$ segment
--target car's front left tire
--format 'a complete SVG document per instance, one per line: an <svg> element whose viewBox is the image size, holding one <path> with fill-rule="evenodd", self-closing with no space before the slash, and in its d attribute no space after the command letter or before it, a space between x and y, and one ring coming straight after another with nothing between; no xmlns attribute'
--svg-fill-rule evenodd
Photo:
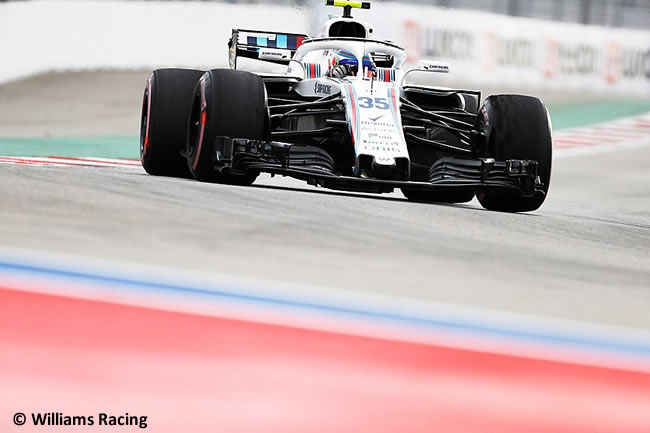
<svg viewBox="0 0 650 433"><path fill-rule="evenodd" d="M500 161L515 159L537 161L537 173L541 186L535 195L525 196L518 192L497 190L487 190L478 192L477 197L480 203L485 209L504 212L525 212L537 210L546 199L550 185L552 162L552 135L550 117L546 108L540 99L534 97L519 95L492 95L485 100L477 116L476 129L484 134L488 142L488 150L491 157ZM527 182L536 182L532 179L526 179Z"/></svg>

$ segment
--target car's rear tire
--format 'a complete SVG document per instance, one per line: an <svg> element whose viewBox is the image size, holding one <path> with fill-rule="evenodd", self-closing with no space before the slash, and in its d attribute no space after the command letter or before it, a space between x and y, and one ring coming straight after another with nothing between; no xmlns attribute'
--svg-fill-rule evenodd
<svg viewBox="0 0 650 433"><path fill-rule="evenodd" d="M191 177L185 158L180 154L185 148L188 115L194 89L204 71L183 69L159 69L153 71L147 81L144 93L141 118L140 149L141 164L147 173L154 175L181 177Z"/></svg>
<svg viewBox="0 0 650 433"><path fill-rule="evenodd" d="M487 98L478 113L476 128L487 136L488 144L488 151L491 157L501 161L511 159L534 160L538 162L538 175L542 184L542 193L529 197L522 196L519 192L507 192L500 190L488 190L477 193L478 200L485 209L506 212L524 212L537 210L546 199L550 183L552 162L552 138L550 118L547 110L542 101L534 97L519 95L495 95Z"/></svg>
<svg viewBox="0 0 650 433"><path fill-rule="evenodd" d="M260 173L252 171L238 173L226 166L219 170L214 145L217 136L263 140L268 139L268 113L265 88L262 79L258 76L249 72L225 69L214 69L203 74L196 86L190 112L190 116L187 134L187 166L194 177L201 181L240 185L251 185Z"/></svg>
<svg viewBox="0 0 650 433"><path fill-rule="evenodd" d="M401 188L403 194L409 201L423 202L446 203L465 203L471 201L474 197L474 192L469 191L436 191L436 192L417 190L415 189Z"/></svg>

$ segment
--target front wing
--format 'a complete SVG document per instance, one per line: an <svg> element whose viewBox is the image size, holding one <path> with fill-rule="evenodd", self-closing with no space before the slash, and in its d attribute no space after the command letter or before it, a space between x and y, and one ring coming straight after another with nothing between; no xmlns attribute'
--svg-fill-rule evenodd
<svg viewBox="0 0 650 433"><path fill-rule="evenodd" d="M358 177L336 174L334 162L317 148L275 141L265 141L225 137L218 137L215 143L214 159L215 169L241 173L251 171L263 172L288 176L303 180L310 184L338 190L381 193L391 192L396 188L403 188L432 191L451 190L480 191L500 189L528 197L544 194L537 172L537 162L528 160L515 160L497 161L491 158L474 158L444 157L435 162L431 168L427 182L406 181Z"/></svg>

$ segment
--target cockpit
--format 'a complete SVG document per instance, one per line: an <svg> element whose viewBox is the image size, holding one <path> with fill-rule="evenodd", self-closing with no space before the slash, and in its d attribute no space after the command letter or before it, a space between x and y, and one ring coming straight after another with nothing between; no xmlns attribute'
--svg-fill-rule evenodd
<svg viewBox="0 0 650 433"><path fill-rule="evenodd" d="M394 44L372 39L373 29L369 23L355 19L351 15L352 7L370 9L370 2L352 2L344 0L327 0L326 5L343 7L343 16L330 18L322 27L317 37L306 40L294 57L295 60L302 61L307 70L305 74L305 78L315 78L319 76L328 76L339 78L346 76L357 76L367 78L373 76L378 76L380 71L391 69L381 77L395 77L394 69L400 68L404 63L405 59L404 50ZM290 66L290 73L297 68Z"/></svg>

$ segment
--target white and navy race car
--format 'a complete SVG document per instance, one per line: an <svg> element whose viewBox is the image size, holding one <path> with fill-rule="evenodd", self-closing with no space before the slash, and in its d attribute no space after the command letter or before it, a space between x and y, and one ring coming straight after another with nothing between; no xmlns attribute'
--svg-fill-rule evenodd
<svg viewBox="0 0 650 433"><path fill-rule="evenodd" d="M372 25L351 17L352 7L369 8L370 3L344 0L327 0L325 4L343 7L343 16L327 20L318 36L234 29L229 44L230 69L197 70L179 69L160 69L153 71L146 84L142 110L140 151L143 168L152 175L193 177L201 181L250 186L261 172L291 176L325 188L376 193L392 192L398 187L409 200L456 203L471 201L475 195L485 209L514 212L538 210L547 195L551 174L552 151L550 119L546 108L538 98L518 95L494 95L482 101L480 92L434 86L436 74L449 72L449 65L443 62L425 62L415 69L405 70L406 51L394 43L372 39ZM286 65L285 75L253 73L237 70L238 57Z"/></svg>

